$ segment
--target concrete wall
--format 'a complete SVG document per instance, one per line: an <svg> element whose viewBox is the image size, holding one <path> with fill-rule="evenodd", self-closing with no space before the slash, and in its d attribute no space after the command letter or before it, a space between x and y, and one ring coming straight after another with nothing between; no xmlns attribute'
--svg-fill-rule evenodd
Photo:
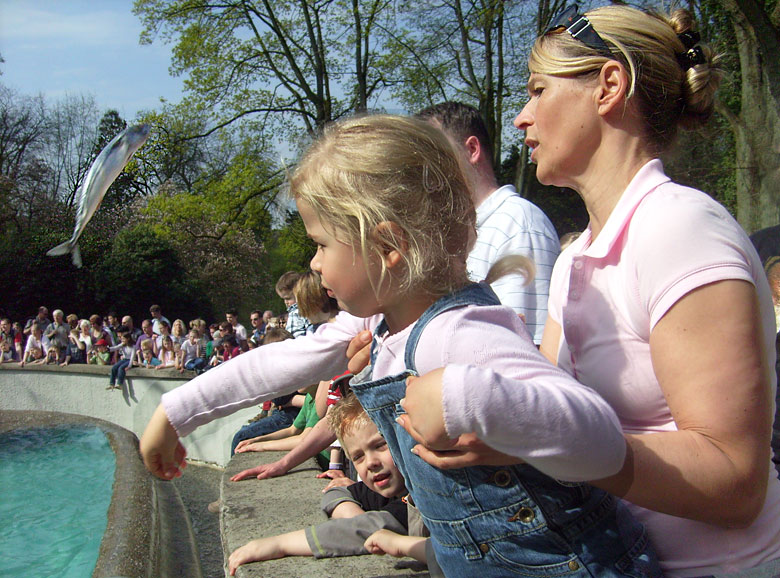
<svg viewBox="0 0 780 578"><path fill-rule="evenodd" d="M105 391L109 380L110 367L75 365L66 367L48 366L30 366L20 367L16 364L2 364L0 368L0 410L54 411L82 415L104 420L130 430L140 437L163 394L185 383L195 375L191 372L180 373L174 370L157 370L135 369L128 371L124 390ZM256 407L244 409L232 415L203 426L182 440L190 459L226 466L230 458L230 442L235 432L261 409Z"/></svg>

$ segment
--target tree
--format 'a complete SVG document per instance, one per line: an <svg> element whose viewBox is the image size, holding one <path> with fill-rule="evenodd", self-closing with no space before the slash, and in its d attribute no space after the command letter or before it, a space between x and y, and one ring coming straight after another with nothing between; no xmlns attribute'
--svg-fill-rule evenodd
<svg viewBox="0 0 780 578"><path fill-rule="evenodd" d="M748 232L780 223L780 57L780 4L775 0L723 0L722 5L729 18L735 38L739 64L740 91L738 101L731 103L721 102L716 110L728 120L735 137L737 218Z"/></svg>
<svg viewBox="0 0 780 578"><path fill-rule="evenodd" d="M522 3L508 3L501 0L431 0L424 2L407 2L404 13L404 24L392 32L392 49L401 71L392 90L411 111L446 100L460 100L475 106L484 117L494 150L493 167L499 169L503 152L505 131L512 131L511 120L520 105L526 76L525 61L531 34L522 23L528 18L527 6Z"/></svg>
<svg viewBox="0 0 780 578"><path fill-rule="evenodd" d="M374 63L372 40L378 21L391 5L388 0L226 0L217 4L199 0L135 0L134 11L144 23L143 42L150 42L159 33L166 42L175 42L172 70L176 74L188 74L185 84L189 94L184 105L191 109L214 111L218 116L209 130L213 131L248 117L260 119L263 126L293 134L302 127L310 134L327 122L354 111L367 109L383 84L382 75Z"/></svg>

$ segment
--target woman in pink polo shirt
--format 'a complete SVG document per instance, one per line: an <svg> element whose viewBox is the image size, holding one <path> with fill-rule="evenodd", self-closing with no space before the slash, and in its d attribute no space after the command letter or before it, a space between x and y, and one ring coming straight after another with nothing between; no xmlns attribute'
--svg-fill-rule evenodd
<svg viewBox="0 0 780 578"><path fill-rule="evenodd" d="M673 183L664 173L659 155L669 148L679 127L695 127L709 117L720 76L718 60L693 31L688 13L681 10L669 17L651 15L628 7L611 5L580 15L575 6L559 17L535 43L530 58L529 101L513 124L525 133L540 183L573 188L582 196L590 216L589 228L558 258L552 277L548 317L541 348L549 359L598 392L612 405L621 420L629 454L619 474L593 483L625 499L645 525L667 576L780 576L780 483L771 462L770 440L775 396L775 325L772 300L762 266L746 234L723 207L702 192ZM426 377L409 383L405 405L410 423L430 447L447 448L437 427L443 425L450 438L500 421L506 409L485 404L490 383L461 392L470 417L463 421L451 405L457 394L444 371L441 382L444 404L431 403ZM435 465L447 466L447 456L419 447L420 455Z"/></svg>

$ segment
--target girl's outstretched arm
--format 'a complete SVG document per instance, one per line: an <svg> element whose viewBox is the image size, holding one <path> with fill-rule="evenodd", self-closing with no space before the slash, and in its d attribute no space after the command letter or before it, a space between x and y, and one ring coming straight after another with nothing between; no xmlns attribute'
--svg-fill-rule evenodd
<svg viewBox="0 0 780 578"><path fill-rule="evenodd" d="M175 430L170 423L162 405L159 405L146 428L140 441L140 451L144 464L151 473L164 480L169 480L182 475L182 471L186 466L186 452Z"/></svg>

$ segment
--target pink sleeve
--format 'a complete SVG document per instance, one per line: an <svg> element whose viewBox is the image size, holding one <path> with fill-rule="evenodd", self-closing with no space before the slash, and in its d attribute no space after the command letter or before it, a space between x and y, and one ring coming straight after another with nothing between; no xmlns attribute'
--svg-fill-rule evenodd
<svg viewBox="0 0 780 578"><path fill-rule="evenodd" d="M692 290L714 282L730 279L744 280L754 284L748 252L753 251L752 245L744 232L723 207L703 193L670 183L660 188L640 205L631 221L641 226L631 228L627 241L629 254L635 255L639 300L650 318L650 330L675 303Z"/></svg>
<svg viewBox="0 0 780 578"><path fill-rule="evenodd" d="M600 396L548 362L539 352L516 315L504 307L468 307L460 310L436 319L423 335L416 359L421 375L440 366L446 366L443 379L443 401L445 426L450 437L473 432L488 445L504 453L516 456L552 477L569 481L584 481L612 475L622 467L625 457L625 442L616 413ZM441 356L429 353L438 350Z"/></svg>
<svg viewBox="0 0 780 578"><path fill-rule="evenodd" d="M360 319L341 312L334 323L324 324L315 334L258 347L214 368L183 385L163 395L162 403L169 420L180 436L186 436L199 426L248 406L254 405L332 377L344 371L347 363L346 350L350 340L363 329L372 329L377 319Z"/></svg>

